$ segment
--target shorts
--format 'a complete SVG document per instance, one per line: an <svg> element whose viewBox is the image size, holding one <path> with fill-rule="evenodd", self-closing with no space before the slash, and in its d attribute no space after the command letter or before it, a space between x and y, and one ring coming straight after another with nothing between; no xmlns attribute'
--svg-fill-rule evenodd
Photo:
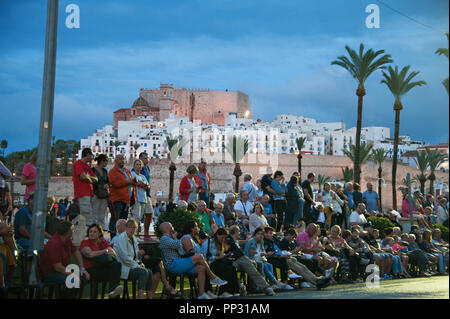
<svg viewBox="0 0 450 319"><path fill-rule="evenodd" d="M144 215L152 215L154 214L153 207L152 203L151 198L148 197L147 200L147 202L143 211Z"/></svg>
<svg viewBox="0 0 450 319"><path fill-rule="evenodd" d="M188 257L190 258L181 258L173 260L168 270L170 272L176 274L180 274L187 273L194 276L195 266L192 261L192 257Z"/></svg>

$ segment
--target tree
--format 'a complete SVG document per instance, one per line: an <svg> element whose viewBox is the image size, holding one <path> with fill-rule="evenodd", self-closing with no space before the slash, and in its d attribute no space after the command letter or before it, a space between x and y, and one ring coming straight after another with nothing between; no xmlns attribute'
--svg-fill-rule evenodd
<svg viewBox="0 0 450 319"><path fill-rule="evenodd" d="M382 164L385 160L388 154L387 151L382 148L377 148L379 149L375 149L372 151L372 155L375 160L378 164L379 165L378 170L378 188L379 202L380 210L382 207L382 189L381 185L382 173Z"/></svg>
<svg viewBox="0 0 450 319"><path fill-rule="evenodd" d="M448 60L449 56L449 49L447 48L440 48L435 51L435 54L439 55L443 55L447 57ZM445 78L442 83L444 86L448 94L449 92L449 78ZM446 33L447 39L449 42L449 34L448 32Z"/></svg>
<svg viewBox="0 0 450 319"><path fill-rule="evenodd" d="M426 149L427 157L430 170L430 174L428 178L430 181L430 187L429 192L434 195L434 182L436 179L435 172L439 167L443 161L445 161L448 157L446 154L442 153L437 150L432 150Z"/></svg>
<svg viewBox="0 0 450 319"><path fill-rule="evenodd" d="M424 81L411 82L413 78L419 74L419 72L413 71L408 75L408 73L410 66L408 65L399 72L397 65L394 70L390 65L387 69L388 73L381 71L384 78L381 82L387 85L390 91L395 98L394 106L395 116L395 124L394 147L392 175L393 208L395 210L397 210L396 174L397 168L398 149L400 122L400 111L404 108L401 102L401 98L413 88L417 86L421 86L427 83Z"/></svg>
<svg viewBox="0 0 450 319"><path fill-rule="evenodd" d="M112 144L114 144L115 150L114 154L117 155L117 150L118 146L122 145L121 144L121 142L117 141L116 141Z"/></svg>
<svg viewBox="0 0 450 319"><path fill-rule="evenodd" d="M353 169L348 168L350 167L345 167L345 169L341 168L343 175L344 182L347 183L353 180Z"/></svg>
<svg viewBox="0 0 450 319"><path fill-rule="evenodd" d="M182 155L182 149L189 141L183 137L177 137L167 136L166 138L168 146L169 152L168 157L170 161L169 169L170 173L169 182L169 196L168 200L171 204L173 201L174 176L174 172L176 171L176 166L174 162L178 157Z"/></svg>
<svg viewBox="0 0 450 319"><path fill-rule="evenodd" d="M367 162L369 160L373 145L364 143L363 142L360 146L359 157L359 162L361 166ZM343 149L344 155L345 155L354 163L355 161L357 152L356 147L353 143L349 146L349 150L345 149ZM357 182L356 180L355 178L355 182Z"/></svg>
<svg viewBox="0 0 450 319"><path fill-rule="evenodd" d="M298 159L298 166L299 178L301 182L302 161L302 150L305 144L307 138L305 137L300 137L296 139L296 142L299 153L297 157Z"/></svg>
<svg viewBox="0 0 450 319"><path fill-rule="evenodd" d="M332 178L329 176L325 176L320 174L317 176L317 180L319 188L319 194L322 190L322 186Z"/></svg>
<svg viewBox="0 0 450 319"><path fill-rule="evenodd" d="M425 192L425 184L429 176L424 173L427 171L428 165L428 157L427 152L423 151L419 152L420 151L416 151L416 158L414 158L415 161L419 170L420 170L420 174L415 177L415 178L420 184L420 190L423 195Z"/></svg>
<svg viewBox="0 0 450 319"><path fill-rule="evenodd" d="M350 59L345 56L341 56L331 63L333 65L337 65L342 67L350 73L352 77L356 79L358 83L356 94L358 98L357 125L356 130L356 140L354 168L354 179L358 184L360 181L360 176L361 172L359 158L361 139L362 112L363 102L363 98L366 94L364 83L369 76L377 70L384 69L386 64L393 62L390 55L388 54L383 55L385 51L381 50L374 52L371 48L364 53L364 45L360 44L359 54L348 46L344 46L350 57Z"/></svg>
<svg viewBox="0 0 450 319"><path fill-rule="evenodd" d="M239 191L239 179L242 174L240 167L240 163L248 151L249 147L249 143L248 139L236 136L232 136L234 137L230 137L226 146L226 149L231 156L235 166L233 174L235 177L235 192L238 193Z"/></svg>
<svg viewBox="0 0 450 319"><path fill-rule="evenodd" d="M1 140L0 144L0 148L2 148L2 155L5 156L5 150L7 149L8 145L8 144L7 140Z"/></svg>

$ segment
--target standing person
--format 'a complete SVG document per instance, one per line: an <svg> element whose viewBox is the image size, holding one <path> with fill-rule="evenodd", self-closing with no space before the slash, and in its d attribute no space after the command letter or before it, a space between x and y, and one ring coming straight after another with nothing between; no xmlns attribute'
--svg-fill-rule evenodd
<svg viewBox="0 0 450 319"><path fill-rule="evenodd" d="M294 223L294 227L296 227L297 226L299 222L303 221L303 212L304 202L305 202L303 190L301 184L300 175L297 171L292 174L297 177L297 184L295 187L296 192L297 190L297 194L299 201L299 209L298 209L293 221Z"/></svg>
<svg viewBox="0 0 450 319"><path fill-rule="evenodd" d="M336 202L334 202L335 212L334 216L332 217L336 220L332 221L333 226L334 225L338 225L342 227L343 227L344 224L347 225L346 220L346 213L348 209L348 197L344 194L342 190L342 186L339 184L334 185L335 189L334 190L336 194Z"/></svg>
<svg viewBox="0 0 450 319"><path fill-rule="evenodd" d="M210 202L210 184L211 180L209 172L207 172L207 161L203 159L201 159L199 166L199 170L197 174L196 173L196 178L198 181L199 186L198 189L199 196L199 200L203 200L208 206Z"/></svg>
<svg viewBox="0 0 450 319"><path fill-rule="evenodd" d="M28 198L31 193L34 193L35 188L36 176L37 157L37 153L33 153L32 157L30 162L24 165L21 176L21 185L25 185L26 187L25 192L24 201L27 201Z"/></svg>
<svg viewBox="0 0 450 319"><path fill-rule="evenodd" d="M1 219L2 215L6 215L9 212L13 213L12 212L12 207L13 205L10 191L8 186L5 181L5 178L9 177L13 176L12 175L8 168L0 161L0 217Z"/></svg>
<svg viewBox="0 0 450 319"><path fill-rule="evenodd" d="M313 173L309 173L306 180L302 183L302 187L305 201L303 209L303 219L306 224L310 224L312 220L311 215L311 208L316 205L314 198L313 192L312 185L315 179L315 174Z"/></svg>
<svg viewBox="0 0 450 319"><path fill-rule="evenodd" d="M361 189L359 184L358 183L354 183L353 186L353 191L352 195L354 203L355 210L357 208L360 203L364 203L363 195L360 190Z"/></svg>
<svg viewBox="0 0 450 319"><path fill-rule="evenodd" d="M287 229L287 226L290 225L296 226L298 220L300 216L300 203L301 197L299 196L304 194L299 192L298 187L298 176L292 175L289 182L287 185L287 189L286 196L287 204L286 213L284 221L284 228Z"/></svg>
<svg viewBox="0 0 450 319"><path fill-rule="evenodd" d="M109 228L111 232L115 233L115 224L116 220L121 219L127 220L130 207L136 202L136 194L135 187L136 183L133 178L129 170L125 168L125 160L123 154L118 154L115 159L115 166L109 171L108 176L111 185L110 188L110 196L115 212L115 216L111 216Z"/></svg>
<svg viewBox="0 0 450 319"><path fill-rule="evenodd" d="M149 233L149 228L153 218L158 216L157 212L154 211L150 193L151 177L151 173L149 165L148 155L145 151L139 154L139 158L142 162L142 166L141 173L147 180L149 188L146 191L147 202L144 211L143 210L144 216L144 236L147 236Z"/></svg>
<svg viewBox="0 0 450 319"><path fill-rule="evenodd" d="M273 207L274 211L277 216L277 223L276 232L279 232L283 223L284 217L286 210L287 205L286 196L286 186L284 183L284 174L280 171L275 171L274 178L270 186L275 193L273 196L273 200L274 204Z"/></svg>
<svg viewBox="0 0 450 319"><path fill-rule="evenodd" d="M180 182L179 189L180 196L180 200L184 200L187 202L197 202L198 200L198 189L197 184L195 178L196 174L200 171L196 165L189 165L186 171L188 175L184 176Z"/></svg>
<svg viewBox="0 0 450 319"><path fill-rule="evenodd" d="M105 229L105 222L106 212L108 207L109 193L109 186L108 173L106 167L108 164L108 159L106 155L100 154L96 159L97 165L92 169L98 180L93 185L94 196L93 199L93 221L92 219L93 224L97 224L101 225L102 229Z"/></svg>
<svg viewBox="0 0 450 319"><path fill-rule="evenodd" d="M249 201L252 203L254 203L256 199L256 187L252 182L252 175L248 173L249 174L244 174L244 185L242 189L248 192Z"/></svg>
<svg viewBox="0 0 450 319"><path fill-rule="evenodd" d="M273 194L275 193L271 187L273 171L271 167L268 167L267 170L266 174L261 178L261 187L265 195L271 196L270 197L270 201L273 206Z"/></svg>
<svg viewBox="0 0 450 319"><path fill-rule="evenodd" d="M22 207L19 211L16 212L14 220L14 236L19 250L26 251L30 248L31 231L32 219L32 215L34 200L34 195L32 192L28 197L26 205Z"/></svg>
<svg viewBox="0 0 450 319"><path fill-rule="evenodd" d="M81 159L76 161L73 165L73 177L74 195L74 199L78 200L80 210L80 214L85 218L87 225L92 224L93 214L93 208L92 204L94 194L93 189L93 183L97 181L97 177L92 170L89 164L90 164L93 158L93 154L90 148L84 148L81 155L82 157Z"/></svg>
<svg viewBox="0 0 450 319"><path fill-rule="evenodd" d="M336 195L331 189L331 184L328 182L326 182L323 187L322 193L321 191L318 196L318 200L322 202L322 204L324 207L324 211L326 215L326 223L328 227L332 226L331 223L332 216L334 211L334 208L331 201L335 201Z"/></svg>
<svg viewBox="0 0 450 319"><path fill-rule="evenodd" d="M148 202L147 197L147 191L150 187L148 182L145 176L141 173L141 169L143 165L142 161L138 159L134 161L134 166L131 172L132 176L136 182L136 203L131 207L131 211L133 218L137 221L139 226L137 231L141 231L140 222L142 218L143 213L145 212L146 206Z"/></svg>
<svg viewBox="0 0 450 319"><path fill-rule="evenodd" d="M235 203L234 207L234 211L236 212L238 219L238 224L241 229L241 234L243 239L245 239L250 235L248 227L249 227L249 221L251 213L253 209L253 206L248 199L248 192L244 190L241 190L240 193L239 200Z"/></svg>
<svg viewBox="0 0 450 319"><path fill-rule="evenodd" d="M367 189L363 194L363 198L366 202L367 209L369 212L374 211L381 211L381 207L379 205L379 197L376 191L373 190L373 186L371 183L367 183Z"/></svg>

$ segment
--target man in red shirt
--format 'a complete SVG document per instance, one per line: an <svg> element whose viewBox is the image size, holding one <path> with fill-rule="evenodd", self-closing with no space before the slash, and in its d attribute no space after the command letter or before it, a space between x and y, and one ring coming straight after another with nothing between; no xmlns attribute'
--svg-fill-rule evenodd
<svg viewBox="0 0 450 319"><path fill-rule="evenodd" d="M80 210L80 214L86 219L86 224L89 225L92 223L92 217L93 213L92 208L92 201L94 193L92 184L97 180L96 176L89 165L94 157L90 148L86 148L82 150L82 156L81 160L74 161L73 170L74 199L78 200Z"/></svg>
<svg viewBox="0 0 450 319"><path fill-rule="evenodd" d="M90 278L89 274L84 267L82 255L73 244L71 239L73 234L73 225L69 222L62 222L57 232L45 246L40 259L39 273L44 283L52 283L66 285L67 277L73 273L66 270L66 266L70 264L70 257L72 254L76 258L80 271L80 288L82 285L82 281L84 282Z"/></svg>

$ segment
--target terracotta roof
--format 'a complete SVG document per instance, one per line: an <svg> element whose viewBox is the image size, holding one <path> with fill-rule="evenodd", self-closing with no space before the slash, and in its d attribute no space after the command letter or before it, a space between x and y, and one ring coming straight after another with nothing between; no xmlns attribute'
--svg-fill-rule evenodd
<svg viewBox="0 0 450 319"><path fill-rule="evenodd" d="M134 102L132 106L132 107L139 106L145 106L149 107L150 106L146 100L141 96L139 96Z"/></svg>

